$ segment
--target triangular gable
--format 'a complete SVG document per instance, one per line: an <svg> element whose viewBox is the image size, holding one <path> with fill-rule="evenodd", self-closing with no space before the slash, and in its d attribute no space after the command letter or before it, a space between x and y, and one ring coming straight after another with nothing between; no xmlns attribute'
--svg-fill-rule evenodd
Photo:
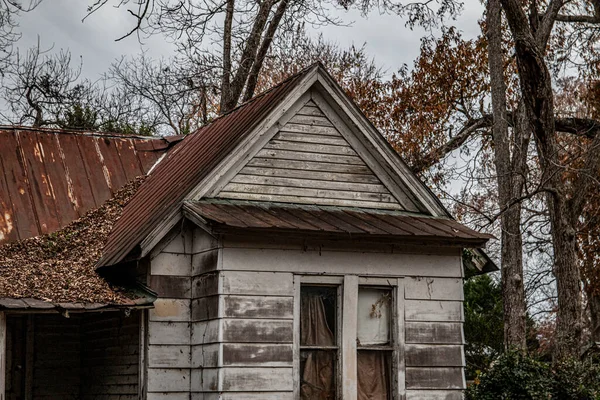
<svg viewBox="0 0 600 400"><path fill-rule="evenodd" d="M186 199L216 198L249 200L398 210L434 216L448 216L447 212L435 197L406 166L377 130L370 123L323 68L316 68L316 78L303 88L304 92L296 92L296 100L283 106L283 112L264 126L262 132L257 132L234 154L237 161L224 165L217 178L199 185Z"/></svg>
<svg viewBox="0 0 600 400"><path fill-rule="evenodd" d="M237 199L291 203L329 205L406 210L381 181L314 101L310 100L284 125L277 132L273 137L217 194L216 198ZM417 211L415 204L409 204L413 211Z"/></svg>

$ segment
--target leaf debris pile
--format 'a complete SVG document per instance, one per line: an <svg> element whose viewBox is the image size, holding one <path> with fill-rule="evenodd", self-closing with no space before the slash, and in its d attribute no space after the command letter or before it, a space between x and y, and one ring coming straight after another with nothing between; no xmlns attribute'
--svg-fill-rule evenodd
<svg viewBox="0 0 600 400"><path fill-rule="evenodd" d="M95 269L95 264L100 258L106 240L114 224L121 214L124 207L142 183L145 177L138 177L126 185L100 207L88 212L59 231L0 246L0 297L11 298L33 298L54 303L89 303L126 304L131 303L124 291L111 285L98 275Z"/></svg>

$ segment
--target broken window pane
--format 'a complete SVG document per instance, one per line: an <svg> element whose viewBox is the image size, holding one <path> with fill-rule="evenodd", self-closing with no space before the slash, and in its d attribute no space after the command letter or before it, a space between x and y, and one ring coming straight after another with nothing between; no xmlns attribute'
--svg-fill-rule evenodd
<svg viewBox="0 0 600 400"><path fill-rule="evenodd" d="M391 337L390 332L391 317L392 291L388 289L384 289L365 287L360 287L358 294L357 333L357 342L358 346L381 345L389 345Z"/></svg>
<svg viewBox="0 0 600 400"><path fill-rule="evenodd" d="M359 350L357 356L358 400L392 400L391 389L391 351L381 351Z"/></svg>
<svg viewBox="0 0 600 400"><path fill-rule="evenodd" d="M336 308L337 289L334 287L317 287L303 286L301 290L301 346L335 346Z"/></svg>

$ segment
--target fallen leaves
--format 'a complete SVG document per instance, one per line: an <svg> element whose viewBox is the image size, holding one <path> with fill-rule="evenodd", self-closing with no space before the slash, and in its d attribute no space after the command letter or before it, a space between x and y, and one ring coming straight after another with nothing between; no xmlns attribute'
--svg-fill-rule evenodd
<svg viewBox="0 0 600 400"><path fill-rule="evenodd" d="M95 264L100 258L104 244L114 224L121 214L124 207L145 179L139 176L119 190L114 196L97 209L88 212L59 231L0 246L0 297L9 298L33 298L56 303L60 302L120 304L127 303L128 299L124 291L111 285L96 273Z"/></svg>

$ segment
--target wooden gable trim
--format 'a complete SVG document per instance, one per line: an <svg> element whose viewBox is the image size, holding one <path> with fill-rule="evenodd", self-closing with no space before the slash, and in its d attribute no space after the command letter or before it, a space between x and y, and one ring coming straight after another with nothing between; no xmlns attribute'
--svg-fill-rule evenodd
<svg viewBox="0 0 600 400"><path fill-rule="evenodd" d="M405 187L409 188L408 193L413 193L423 205L428 212L434 216L451 216L435 195L419 180L367 118L362 113L355 103L350 99L336 82L327 73L323 73L318 75L318 83L322 86L321 94L326 94L325 98L329 98L328 105L339 115L347 115L351 123L364 134L355 136L359 138L363 137L367 139L370 145L365 147L373 147L377 153L385 162L380 165L389 165L393 170L392 176L396 176L401 179Z"/></svg>

